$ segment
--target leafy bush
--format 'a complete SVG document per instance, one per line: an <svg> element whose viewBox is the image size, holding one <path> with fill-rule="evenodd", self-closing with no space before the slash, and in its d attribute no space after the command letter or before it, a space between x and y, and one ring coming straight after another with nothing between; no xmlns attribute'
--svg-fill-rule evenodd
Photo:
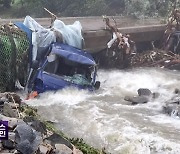
<svg viewBox="0 0 180 154"><path fill-rule="evenodd" d="M124 15L133 16L139 18L149 17L160 16L167 16L167 13L168 14L172 4L174 4L175 0L15 0L20 2L19 3L18 7L22 9L21 15L25 15L30 14L31 16L38 17L45 17L49 15L43 10L43 7L45 7L57 15L64 16L85 16L108 15ZM8 1L10 0L5 0ZM19 13L19 8L18 11Z"/></svg>
<svg viewBox="0 0 180 154"><path fill-rule="evenodd" d="M9 8L10 8L12 0L0 0L0 5L1 3L4 7Z"/></svg>

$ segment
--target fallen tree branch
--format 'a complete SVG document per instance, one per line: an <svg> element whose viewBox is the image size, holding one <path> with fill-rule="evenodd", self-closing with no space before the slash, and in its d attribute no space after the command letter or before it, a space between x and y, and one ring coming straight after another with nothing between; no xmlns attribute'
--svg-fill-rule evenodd
<svg viewBox="0 0 180 154"><path fill-rule="evenodd" d="M58 17L46 8L43 9L51 15L51 26L53 23L57 18Z"/></svg>
<svg viewBox="0 0 180 154"><path fill-rule="evenodd" d="M130 36L126 34L127 35L124 35L118 31L117 25L115 20L113 17L113 20L115 24L115 26L114 26L110 23L110 19L108 17L104 16L103 15L103 19L108 27L109 27L113 34L114 33L116 35L117 39L118 40L113 42L117 44L116 45L117 50L119 49L123 49L123 52L127 54L128 55L129 53L130 55L133 50L134 52L134 43L131 39L130 41Z"/></svg>
<svg viewBox="0 0 180 154"><path fill-rule="evenodd" d="M57 18L57 16L51 12L46 8L43 9L48 12L52 17Z"/></svg>

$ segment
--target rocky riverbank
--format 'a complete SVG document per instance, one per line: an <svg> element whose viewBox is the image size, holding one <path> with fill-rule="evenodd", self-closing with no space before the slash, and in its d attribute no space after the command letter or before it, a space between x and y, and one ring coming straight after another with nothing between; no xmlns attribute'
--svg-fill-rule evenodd
<svg viewBox="0 0 180 154"><path fill-rule="evenodd" d="M56 129L51 122L42 120L37 113L37 110L28 106L21 100L20 96L15 93L11 93L5 92L7 93L0 93L0 117L1 123L0 127L2 128L3 122L8 121L8 128L8 138L9 139L5 140L1 137L0 144L0 153L13 153L32 154L36 153L37 154L79 154L85 153L102 154L106 152L98 150L84 143L82 139L71 139L67 138L64 134ZM0 132L0 138L2 135Z"/></svg>

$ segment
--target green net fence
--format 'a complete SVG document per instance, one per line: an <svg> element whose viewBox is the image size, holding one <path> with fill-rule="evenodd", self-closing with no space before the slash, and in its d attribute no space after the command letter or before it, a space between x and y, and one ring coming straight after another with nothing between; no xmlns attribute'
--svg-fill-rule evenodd
<svg viewBox="0 0 180 154"><path fill-rule="evenodd" d="M14 25L12 24L8 24L0 26L0 92L9 91L14 90L16 80L19 80L22 85L25 84L27 75L28 56L29 42L27 38L26 33L22 31Z"/></svg>

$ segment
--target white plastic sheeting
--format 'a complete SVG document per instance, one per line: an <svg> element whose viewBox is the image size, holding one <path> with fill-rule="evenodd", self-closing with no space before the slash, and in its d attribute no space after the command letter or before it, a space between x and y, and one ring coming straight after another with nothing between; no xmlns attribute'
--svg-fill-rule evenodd
<svg viewBox="0 0 180 154"><path fill-rule="evenodd" d="M53 24L53 28L61 33L63 37L63 42L69 45L76 47L80 49L82 48L83 39L81 31L82 29L81 23L79 21L75 21L74 24L70 25L66 25L60 20L55 20Z"/></svg>
<svg viewBox="0 0 180 154"><path fill-rule="evenodd" d="M33 52L32 50L33 55L32 60L35 60L37 55L37 51L38 47L45 47L56 41L56 37L54 31L57 31L61 33L63 37L63 43L73 46L77 48L82 48L83 38L81 33L82 27L80 22L79 21L75 21L74 24L70 25L66 25L60 20L55 20L51 29L47 29L43 27L32 18L30 16L26 16L25 20L24 21L24 25L28 27L31 31L32 29L32 38Z"/></svg>
<svg viewBox="0 0 180 154"><path fill-rule="evenodd" d="M111 48L111 47L118 38L116 33L113 33L112 39L107 43L107 47L110 48ZM127 46L129 49L130 47L130 45L128 41L128 38L124 36L120 33L117 34L122 38L124 42ZM118 46L120 46L121 41L120 41Z"/></svg>

